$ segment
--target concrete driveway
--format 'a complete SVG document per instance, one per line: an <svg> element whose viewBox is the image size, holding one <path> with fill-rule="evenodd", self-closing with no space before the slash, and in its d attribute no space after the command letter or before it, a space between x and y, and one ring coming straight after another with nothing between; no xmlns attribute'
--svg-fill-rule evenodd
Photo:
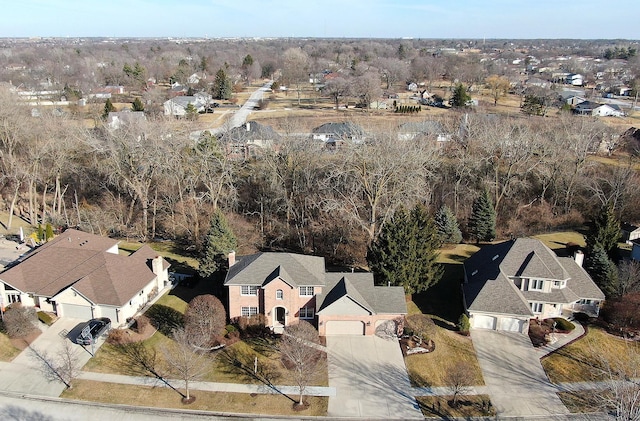
<svg viewBox="0 0 640 421"><path fill-rule="evenodd" d="M0 390L44 396L58 397L66 387L59 381L50 381L45 378L40 369L41 362L35 357L33 350L40 352L45 352L51 356L58 354L62 348L64 340L63 331L71 332L77 329L78 325L85 322L84 320L65 318L59 318L50 328L40 324L43 331L39 337L31 344L31 349L27 348L9 363L0 363ZM91 356L89 347L85 348L76 344L71 345L80 367L84 366ZM96 345L96 350L103 341L101 338Z"/></svg>
<svg viewBox="0 0 640 421"><path fill-rule="evenodd" d="M551 385L541 365L539 358L528 337L520 334L483 330L472 330L471 334L476 352L484 378L486 389L499 416L517 416L521 417L565 414L569 412L555 393L556 389Z"/></svg>
<svg viewBox="0 0 640 421"><path fill-rule="evenodd" d="M391 419L420 419L424 418L413 396L401 351L397 341L391 341L372 336L327 336L327 344L329 371L329 385L336 388L336 396L329 398L328 417L341 417Z"/></svg>

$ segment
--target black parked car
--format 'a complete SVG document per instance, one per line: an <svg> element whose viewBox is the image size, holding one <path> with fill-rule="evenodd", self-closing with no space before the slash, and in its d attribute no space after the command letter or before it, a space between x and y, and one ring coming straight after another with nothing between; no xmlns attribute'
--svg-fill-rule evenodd
<svg viewBox="0 0 640 421"><path fill-rule="evenodd" d="M94 343L101 335L109 330L111 326L111 320L108 318L98 318L89 320L78 337L76 339L76 343L83 345L89 345L93 342ZM84 336L83 333L87 333ZM88 326L88 331L86 330Z"/></svg>

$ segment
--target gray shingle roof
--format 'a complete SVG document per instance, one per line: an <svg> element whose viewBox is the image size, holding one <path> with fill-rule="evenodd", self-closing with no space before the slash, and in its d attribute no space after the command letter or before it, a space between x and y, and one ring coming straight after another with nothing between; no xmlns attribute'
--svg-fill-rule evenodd
<svg viewBox="0 0 640 421"><path fill-rule="evenodd" d="M532 315L527 301L535 301L555 303L571 303L583 298L604 300L604 295L585 271L571 258L560 258L539 240L530 238L522 238L497 244L486 246L465 261L464 268L467 282L463 286L467 308L472 311L521 315ZM554 289L547 293L538 291L520 291L511 279L520 277L567 281L566 288Z"/></svg>
<svg viewBox="0 0 640 421"><path fill-rule="evenodd" d="M239 258L236 264L230 267L225 280L225 285L253 285L260 286L275 278L275 273L285 273L285 281L291 282L296 286L321 286L325 284L324 275L325 269L324 258L290 253L265 252L246 256Z"/></svg>

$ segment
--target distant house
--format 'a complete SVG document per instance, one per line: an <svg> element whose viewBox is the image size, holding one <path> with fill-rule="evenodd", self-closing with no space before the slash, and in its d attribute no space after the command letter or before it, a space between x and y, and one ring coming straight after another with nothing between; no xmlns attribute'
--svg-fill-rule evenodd
<svg viewBox="0 0 640 421"><path fill-rule="evenodd" d="M576 253L575 258L567 257L559 257L541 241L533 238L519 238L513 240L484 247L464 262L463 298L466 311L469 315L472 328L499 330L527 333L530 318L565 317L575 312L582 312L597 316L599 312L599 307L605 296L587 273L582 267L583 255L581 251Z"/></svg>
<svg viewBox="0 0 640 421"><path fill-rule="evenodd" d="M587 101L586 98L579 96L571 96L567 98L566 98L565 102L571 106L575 106L586 101Z"/></svg>
<svg viewBox="0 0 640 421"><path fill-rule="evenodd" d="M168 272L169 264L152 249L146 245L130 255L119 255L118 241L72 229L68 229L51 241L37 248L13 266L0 274L0 293L3 305L19 302L26 306L34 306L41 310L55 313L59 316L86 320L99 317L109 317L115 327L123 325L152 299L170 286Z"/></svg>
<svg viewBox="0 0 640 421"><path fill-rule="evenodd" d="M410 83L408 83L406 88L407 90L412 92L417 91L418 87L418 85L416 83L412 82Z"/></svg>
<svg viewBox="0 0 640 421"><path fill-rule="evenodd" d="M333 148L338 147L346 143L358 144L364 142L364 130L359 126L350 122L344 122L342 123L326 123L313 129L312 132L312 139L324 142L327 147Z"/></svg>
<svg viewBox="0 0 640 421"><path fill-rule="evenodd" d="M575 74L571 73L566 76L565 83L568 84L575 86L583 86L584 84L584 77L580 74Z"/></svg>
<svg viewBox="0 0 640 421"><path fill-rule="evenodd" d="M576 105L574 109L574 113L581 115L602 116L615 116L617 117L624 116L624 112L622 110L618 105L614 104L601 104L590 101L584 101Z"/></svg>
<svg viewBox="0 0 640 421"><path fill-rule="evenodd" d="M621 223L621 234L622 240L628 244L632 244L632 241L640 239L640 227L634 224L631 224L627 222Z"/></svg>
<svg viewBox="0 0 640 421"><path fill-rule="evenodd" d="M106 125L111 129L117 130L124 126L128 126L140 124L142 122L146 121L146 117L143 111L134 111L126 110L128 111L113 112L109 112L107 120Z"/></svg>
<svg viewBox="0 0 640 421"><path fill-rule="evenodd" d="M220 137L220 141L223 145L229 157L233 159L246 159L258 157L263 154L264 150L273 148L276 143L282 138L272 127L261 124L255 121L249 121L243 125L223 133Z"/></svg>
<svg viewBox="0 0 640 421"><path fill-rule="evenodd" d="M320 257L289 253L264 252L241 257L236 261L234 252L229 255L229 270L224 283L228 290L230 320L246 317L263 316L267 327L280 334L286 326L301 320L305 320L317 325L320 335L371 335L385 322L396 322L408 313L403 287L375 286L372 273L326 272L324 258Z"/></svg>
<svg viewBox="0 0 640 421"><path fill-rule="evenodd" d="M534 77L527 79L525 83L526 86L534 86L538 87L545 88L549 87L551 84L549 81Z"/></svg>
<svg viewBox="0 0 640 421"><path fill-rule="evenodd" d="M446 132L442 124L436 121L427 120L420 122L408 122L403 124L398 127L398 140L410 140L422 138L429 139L433 139L439 142L446 142L451 140L452 136Z"/></svg>
<svg viewBox="0 0 640 421"><path fill-rule="evenodd" d="M177 96L164 102L164 115L182 116L186 116L186 110L189 105L190 104L194 106L197 112L204 112L207 105L211 103L212 99L211 95L201 93L197 93L193 96Z"/></svg>

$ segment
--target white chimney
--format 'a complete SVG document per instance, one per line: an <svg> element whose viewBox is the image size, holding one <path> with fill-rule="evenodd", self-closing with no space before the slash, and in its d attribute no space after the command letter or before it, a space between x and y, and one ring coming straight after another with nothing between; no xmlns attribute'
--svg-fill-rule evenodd
<svg viewBox="0 0 640 421"><path fill-rule="evenodd" d="M152 259L152 271L154 274L159 275L162 273L163 269L162 257L161 256L157 256Z"/></svg>
<svg viewBox="0 0 640 421"><path fill-rule="evenodd" d="M229 267L233 266L236 262L236 258L235 260L236 255L235 251L232 250L228 255L228 263Z"/></svg>
<svg viewBox="0 0 640 421"><path fill-rule="evenodd" d="M574 259L577 264L582 267L583 266L584 258L584 254L581 250L577 250L574 255Z"/></svg>
<svg viewBox="0 0 640 421"><path fill-rule="evenodd" d="M249 132L250 132L250 122L247 122L246 125L246 131Z"/></svg>

